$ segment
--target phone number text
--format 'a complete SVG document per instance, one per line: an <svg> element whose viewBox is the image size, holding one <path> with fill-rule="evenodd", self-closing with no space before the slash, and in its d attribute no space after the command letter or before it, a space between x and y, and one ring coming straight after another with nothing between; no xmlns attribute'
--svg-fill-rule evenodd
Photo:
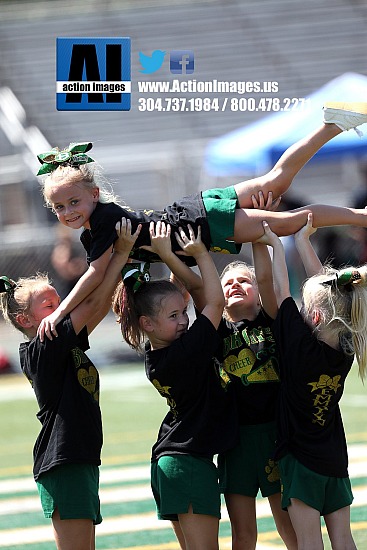
<svg viewBox="0 0 367 550"><path fill-rule="evenodd" d="M265 98L225 97L217 98L203 97L188 98L184 97L148 98L139 97L138 102L138 111L159 111L163 112L174 111L186 112L217 111L224 111L228 110L235 111L282 111L303 110L307 108L310 100L307 98Z"/></svg>

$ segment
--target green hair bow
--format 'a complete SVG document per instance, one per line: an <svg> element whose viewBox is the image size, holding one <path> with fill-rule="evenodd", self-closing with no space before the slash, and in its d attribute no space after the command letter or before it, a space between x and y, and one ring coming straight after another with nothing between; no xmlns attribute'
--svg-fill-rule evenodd
<svg viewBox="0 0 367 550"><path fill-rule="evenodd" d="M143 284L150 281L151 277L149 271L151 265L147 262L143 262L141 263L129 263L125 265L121 272L123 282L132 285L133 292L135 293L141 286Z"/></svg>
<svg viewBox="0 0 367 550"><path fill-rule="evenodd" d="M361 275L358 270L352 270L347 268L347 269L335 274L332 278L322 283L324 285L330 285L334 284L338 288L344 288L348 291L352 290L352 284L362 279Z"/></svg>
<svg viewBox="0 0 367 550"><path fill-rule="evenodd" d="M358 270L354 270L346 269L337 275L338 280L337 284L339 285L337 286L344 286L348 284L354 283L362 279L362 278Z"/></svg>
<svg viewBox="0 0 367 550"><path fill-rule="evenodd" d="M63 165L77 166L95 161L87 155L85 153L92 148L93 144L89 142L90 143L71 143L68 148L66 148L60 151L58 147L56 147L44 153L39 154L37 157L39 161L42 165L37 174L37 176L43 175L54 171L58 166Z"/></svg>
<svg viewBox="0 0 367 550"><path fill-rule="evenodd" d="M1 276L0 279L0 293L4 293L4 292L8 293L14 290L16 286L15 282L10 279L6 276Z"/></svg>

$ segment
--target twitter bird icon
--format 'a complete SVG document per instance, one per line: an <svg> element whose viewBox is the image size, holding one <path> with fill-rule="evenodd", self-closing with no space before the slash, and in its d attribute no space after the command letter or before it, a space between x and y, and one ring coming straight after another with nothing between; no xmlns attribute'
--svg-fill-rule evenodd
<svg viewBox="0 0 367 550"><path fill-rule="evenodd" d="M146 74L151 74L155 72L160 69L163 63L166 52L161 50L154 50L150 56L146 55L141 52L139 54L140 62L143 68L144 69L139 71Z"/></svg>

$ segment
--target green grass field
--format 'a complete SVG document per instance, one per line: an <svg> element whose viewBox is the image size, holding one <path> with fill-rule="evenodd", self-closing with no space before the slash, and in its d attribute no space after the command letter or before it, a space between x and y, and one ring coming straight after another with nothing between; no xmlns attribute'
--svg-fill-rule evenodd
<svg viewBox="0 0 367 550"><path fill-rule="evenodd" d="M101 496L103 523L97 527L97 549L169 550L178 548L169 523L157 520L149 482L149 466L150 450L166 408L165 402L145 378L142 365L136 363L128 366L101 369L101 404L103 416L105 438L101 471ZM50 521L43 518L35 485L32 476L32 447L39 428L36 417L37 406L30 386L22 375L4 375L0 379L1 451L0 474L0 550L51 550L54 546ZM355 370L349 378L342 404L343 417L348 438L350 461L350 471L355 499L351 509L353 533L358 549L367 549L367 388L360 383ZM266 500L258 498L258 550L284 548L278 536ZM220 549L231 548L229 520L224 508L220 529ZM325 537L325 548L329 550L330 546Z"/></svg>

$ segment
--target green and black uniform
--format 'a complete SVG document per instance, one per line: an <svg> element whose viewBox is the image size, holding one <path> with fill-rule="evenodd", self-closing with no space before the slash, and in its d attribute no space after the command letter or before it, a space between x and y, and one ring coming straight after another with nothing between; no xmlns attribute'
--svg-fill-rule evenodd
<svg viewBox="0 0 367 550"><path fill-rule="evenodd" d="M173 252L181 250L174 233L181 227L186 228L190 224L196 233L199 225L201 228L201 238L206 247L214 252L233 253L239 253L242 246L226 239L234 234L235 209L239 208L236 194L233 187L208 190L198 194L185 197L162 210L135 210L112 203L98 203L89 220L90 228L83 231L80 238L83 245L87 252L87 262L91 263L98 258L111 247L117 238L116 223L123 217L131 220L133 233L139 224L143 224L141 231L130 256L135 260L152 262L161 261L159 256L145 250L138 250L142 245L151 245L149 229L150 222L164 221L172 227L171 239ZM180 259L189 265L195 265L195 260L191 257L180 256Z"/></svg>
<svg viewBox="0 0 367 550"><path fill-rule="evenodd" d="M221 491L228 494L241 494L245 496L255 497L260 489L264 498L280 492L279 472L274 460L276 431L275 422L280 385L278 358L275 340L271 328L274 320L261 309L256 318L251 321L244 319L238 322L233 322L223 319L218 329L222 342L220 359L235 391L241 436L239 445L218 457Z"/></svg>
<svg viewBox="0 0 367 550"><path fill-rule="evenodd" d="M234 445L238 434L237 417L233 395L228 384L228 377L222 378L217 363L214 359L220 341L216 330L207 317L200 314L186 333L166 347L151 351L149 343L146 348L145 367L147 377L163 398L167 400L169 410L161 425L157 440L152 449L152 487L158 510L158 514L161 519L177 519L177 514L187 512L191 503L195 513L218 515L220 510L220 495L216 470L213 463L213 456L228 449ZM203 470L196 485L190 485L190 480L175 465L186 467L187 461L197 474L198 468ZM167 493L176 496L167 503ZM206 468L209 472L208 476L204 475ZM167 457L171 457L167 467ZM202 499L201 503L195 500Z"/></svg>
<svg viewBox="0 0 367 550"><path fill-rule="evenodd" d="M102 422L99 404L99 378L98 371L84 352L89 348L88 335L86 327L76 336L69 314L57 326L58 337L50 340L46 337L42 343L37 336L28 342L21 343L19 348L21 369L32 385L39 407L37 417L41 424L41 429L36 441L33 452L34 463L33 472L35 480L41 483L44 476L66 465L91 465L97 468L101 464L102 432ZM73 508L72 496L68 505ZM99 505L97 486L95 495ZM89 500L85 494L84 501ZM99 522L96 515L95 522Z"/></svg>
<svg viewBox="0 0 367 550"><path fill-rule="evenodd" d="M349 505L351 496L348 474L348 457L346 441L339 403L343 394L345 382L353 363L354 357L333 348L316 337L313 331L303 319L293 299L289 297L283 301L274 324L274 332L280 355L281 377L280 405L277 423L278 431L276 458L280 460L281 470L283 460L289 461L290 456L306 470L314 473L314 493L323 490L320 480L334 478L344 479L348 494L340 496L340 507ZM324 493L314 500L322 504L313 504L313 498L290 492L287 486L291 478L282 480L289 498L298 498L319 510L321 514L339 509L333 505L329 505Z"/></svg>

